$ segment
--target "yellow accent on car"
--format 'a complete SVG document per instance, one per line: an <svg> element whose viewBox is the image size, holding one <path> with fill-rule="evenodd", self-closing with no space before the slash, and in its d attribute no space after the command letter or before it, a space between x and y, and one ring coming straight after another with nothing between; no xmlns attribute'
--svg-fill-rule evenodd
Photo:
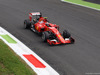
<svg viewBox="0 0 100 75"><path fill-rule="evenodd" d="M61 35L58 35L58 37L61 37Z"/></svg>
<svg viewBox="0 0 100 75"><path fill-rule="evenodd" d="M38 25L36 29L38 30L39 26L38 28Z"/></svg>
<svg viewBox="0 0 100 75"><path fill-rule="evenodd" d="M48 27L47 30L48 32Z"/></svg>

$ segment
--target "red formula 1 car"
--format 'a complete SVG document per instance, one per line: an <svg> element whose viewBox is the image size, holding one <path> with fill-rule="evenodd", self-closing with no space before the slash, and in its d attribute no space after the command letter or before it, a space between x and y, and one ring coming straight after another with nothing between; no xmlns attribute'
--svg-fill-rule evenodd
<svg viewBox="0 0 100 75"><path fill-rule="evenodd" d="M74 39L71 37L70 33L66 30L63 31L63 33L62 35L59 31L59 26L55 24L49 23L46 17L42 17L42 14L39 12L31 12L33 13L29 13L29 19L25 20L24 21L24 25L25 29L30 28L33 32L37 33L42 36L42 40L45 42L47 42L51 45L63 44L67 44L74 43Z"/></svg>

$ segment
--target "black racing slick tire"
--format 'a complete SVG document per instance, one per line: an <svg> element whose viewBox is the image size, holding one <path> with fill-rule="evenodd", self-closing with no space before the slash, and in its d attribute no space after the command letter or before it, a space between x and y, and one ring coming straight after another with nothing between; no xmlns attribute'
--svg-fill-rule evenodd
<svg viewBox="0 0 100 75"><path fill-rule="evenodd" d="M47 32L43 32L42 35L42 40L45 42L47 42L47 39L49 39L50 34L46 31Z"/></svg>
<svg viewBox="0 0 100 75"><path fill-rule="evenodd" d="M64 30L63 33L63 37L66 38L70 38L71 36L71 34L66 30Z"/></svg>
<svg viewBox="0 0 100 75"><path fill-rule="evenodd" d="M25 20L24 21L24 28L26 29L30 28L31 24L29 19Z"/></svg>

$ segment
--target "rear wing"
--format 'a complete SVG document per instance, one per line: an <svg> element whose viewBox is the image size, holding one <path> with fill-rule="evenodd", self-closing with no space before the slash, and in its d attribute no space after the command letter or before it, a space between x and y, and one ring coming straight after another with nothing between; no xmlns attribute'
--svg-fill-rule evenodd
<svg viewBox="0 0 100 75"><path fill-rule="evenodd" d="M31 12L31 13L28 14L31 15L29 14L33 15L41 15L41 12Z"/></svg>
<svg viewBox="0 0 100 75"><path fill-rule="evenodd" d="M30 22L32 20L32 16L40 16L41 18L42 14L41 12L31 12L30 14L29 12L29 16Z"/></svg>

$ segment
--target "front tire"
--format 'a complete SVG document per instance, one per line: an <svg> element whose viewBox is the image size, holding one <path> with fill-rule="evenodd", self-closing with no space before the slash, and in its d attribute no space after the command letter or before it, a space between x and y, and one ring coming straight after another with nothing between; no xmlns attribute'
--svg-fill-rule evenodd
<svg viewBox="0 0 100 75"><path fill-rule="evenodd" d="M76 41L71 37L70 39L72 44Z"/></svg>
<svg viewBox="0 0 100 75"><path fill-rule="evenodd" d="M42 40L45 42L47 42L47 39L49 39L49 34L46 30L46 32L43 32L42 35Z"/></svg>
<svg viewBox="0 0 100 75"><path fill-rule="evenodd" d="M70 38L71 36L71 34L66 30L64 30L63 33L64 40L66 38Z"/></svg>

